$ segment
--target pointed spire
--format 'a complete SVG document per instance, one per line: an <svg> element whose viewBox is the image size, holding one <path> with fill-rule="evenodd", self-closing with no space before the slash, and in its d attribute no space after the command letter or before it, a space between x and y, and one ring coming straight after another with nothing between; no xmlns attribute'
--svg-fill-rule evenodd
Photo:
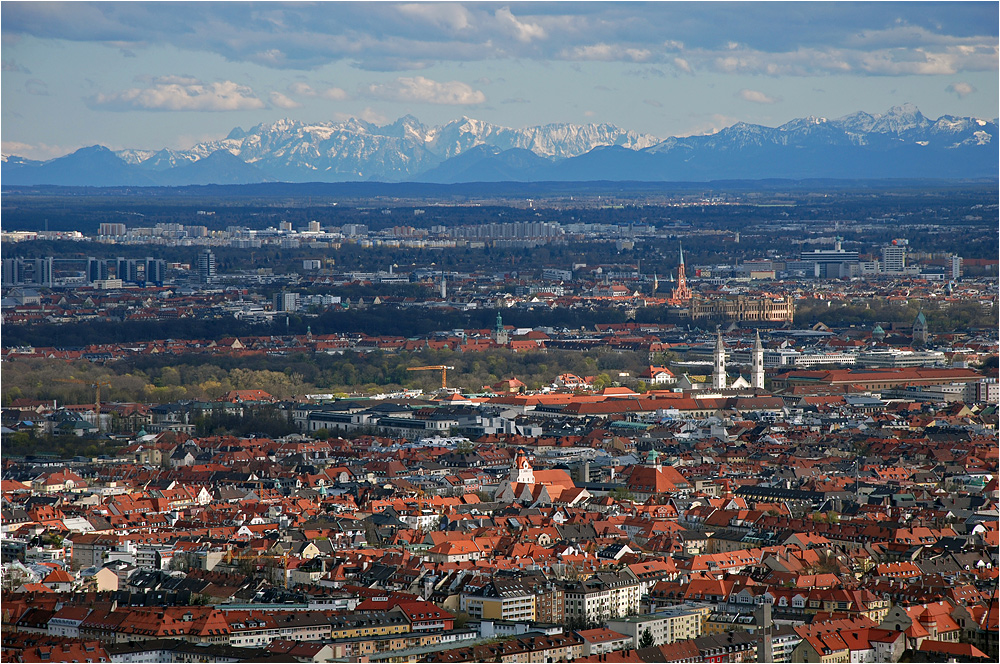
<svg viewBox="0 0 1000 664"><path fill-rule="evenodd" d="M754 348L752 352L751 365L751 387L755 389L764 389L765 383L765 377L762 344L760 338L759 331L757 329Z"/></svg>
<svg viewBox="0 0 1000 664"><path fill-rule="evenodd" d="M675 304L682 304L692 299L692 294L686 285L685 268L683 252L683 247L679 244L680 261L677 270L677 276L676 285L673 289L671 298ZM672 274L671 281L673 281Z"/></svg>
<svg viewBox="0 0 1000 664"><path fill-rule="evenodd" d="M712 380L714 389L725 389L727 380L725 349L721 334L721 328L717 327L717 339L715 349L713 355L713 371Z"/></svg>

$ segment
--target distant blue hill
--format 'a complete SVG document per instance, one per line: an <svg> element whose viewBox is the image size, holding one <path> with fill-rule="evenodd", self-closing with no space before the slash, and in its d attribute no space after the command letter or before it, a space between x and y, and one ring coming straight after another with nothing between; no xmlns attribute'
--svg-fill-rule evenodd
<svg viewBox="0 0 1000 664"><path fill-rule="evenodd" d="M0 173L4 185L119 186L170 186L282 182L420 182L448 184L467 182L548 182L567 181L706 182L715 180L810 179L965 179L997 178L999 157L997 121L947 115L931 121L909 104L875 115L859 112L834 120L813 117L797 119L775 128L739 122L712 135L660 139L606 125L557 125L512 129L464 118L433 129L408 116L383 127L355 120L339 123L304 124L286 120L245 130L235 128L226 139L198 145L187 151L110 150L96 145L44 163L6 155Z"/></svg>

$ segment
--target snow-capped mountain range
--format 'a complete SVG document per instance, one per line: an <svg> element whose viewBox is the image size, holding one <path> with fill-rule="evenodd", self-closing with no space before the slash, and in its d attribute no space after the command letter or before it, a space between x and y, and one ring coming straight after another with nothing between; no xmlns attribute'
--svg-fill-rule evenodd
<svg viewBox="0 0 1000 664"><path fill-rule="evenodd" d="M661 138L604 124L553 124L515 129L465 117L440 126L427 126L410 115L384 126L354 119L343 122L304 123L285 119L244 130L236 127L225 139L198 144L188 150L123 150L114 153L97 145L45 163L3 156L3 184L136 185L230 184L259 182L422 181L432 182L576 180L688 180L832 177L847 178L937 177L942 178L997 177L997 121L947 115L931 121L909 104L876 115L860 112L833 120L809 116L774 128L740 122L711 135Z"/></svg>
<svg viewBox="0 0 1000 664"><path fill-rule="evenodd" d="M271 124L260 124L247 131L236 128L223 140L199 144L185 152L127 150L116 153L127 163L159 170L196 161L222 149L282 180L406 180L482 144L505 150L519 148L553 160L575 157L598 146L617 145L631 149L642 149L658 144L658 138L629 131L607 124L576 125L560 124L514 129L464 117L441 126L428 127L412 116L406 116L391 124L382 126L354 119L338 123L302 123L284 119Z"/></svg>

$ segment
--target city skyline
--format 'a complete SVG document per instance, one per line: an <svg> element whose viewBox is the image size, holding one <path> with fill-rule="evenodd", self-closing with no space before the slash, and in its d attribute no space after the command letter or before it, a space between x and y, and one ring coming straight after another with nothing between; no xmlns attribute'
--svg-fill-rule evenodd
<svg viewBox="0 0 1000 664"><path fill-rule="evenodd" d="M312 6L272 3L3 3L3 154L46 160L95 143L113 148L180 149L226 136L230 130L287 118L309 122L342 121L352 117L383 124L410 113L430 125L467 116L513 128L554 123L606 123L660 137L710 133L739 121L775 126L808 115L836 118L856 111L880 113L895 105L914 103L926 116L965 115L993 120L997 115L997 4L991 3L322 3Z"/></svg>

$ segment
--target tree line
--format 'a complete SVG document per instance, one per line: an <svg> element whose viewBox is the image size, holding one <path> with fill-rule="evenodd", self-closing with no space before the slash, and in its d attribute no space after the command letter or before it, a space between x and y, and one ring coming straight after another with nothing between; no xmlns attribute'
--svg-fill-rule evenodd
<svg viewBox="0 0 1000 664"><path fill-rule="evenodd" d="M509 378L517 378L534 390L552 383L562 373L598 377L598 384L609 385L622 379L621 372L636 377L650 363L647 354L639 352L617 353L599 349L582 352L553 350L516 353L501 348L471 353L448 350L390 353L385 352L275 356L265 355L234 358L225 356L141 356L98 365L85 361L67 362L59 360L38 359L18 361L5 372L2 396L4 406L17 398L46 399L68 404L93 404L96 390L90 386L102 381L111 384L102 388L101 401L165 403L180 400L212 401L235 389L261 389L282 400L314 393L394 392L404 388L432 391L440 387L440 371L407 371L410 367L440 365L456 367L448 372L449 385L476 392ZM60 382L68 379L81 382Z"/></svg>

